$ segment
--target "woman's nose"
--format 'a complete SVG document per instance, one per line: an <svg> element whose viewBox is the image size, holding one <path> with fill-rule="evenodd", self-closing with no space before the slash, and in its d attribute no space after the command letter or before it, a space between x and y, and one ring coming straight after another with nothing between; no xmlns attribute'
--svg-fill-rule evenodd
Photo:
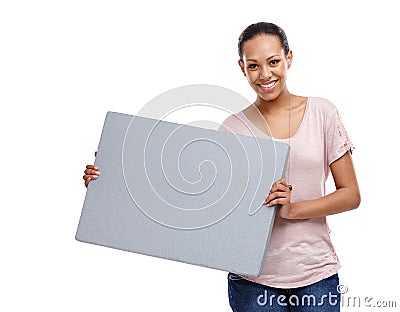
<svg viewBox="0 0 400 312"><path fill-rule="evenodd" d="M268 67L263 67L262 69L261 67L260 75L260 79L267 79L271 77L271 72Z"/></svg>

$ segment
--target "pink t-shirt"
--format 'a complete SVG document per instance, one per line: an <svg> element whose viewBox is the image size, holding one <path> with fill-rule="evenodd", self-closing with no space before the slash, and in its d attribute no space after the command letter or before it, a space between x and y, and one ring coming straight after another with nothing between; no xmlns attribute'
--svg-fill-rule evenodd
<svg viewBox="0 0 400 312"><path fill-rule="evenodd" d="M258 283L280 288L291 288L305 286L316 282L335 274L341 267L330 238L326 217L313 218L302 220L289 220L283 219L277 214L275 220L260 276L256 278L248 276L241 277ZM336 107L326 99L309 96L302 122L296 133L290 139L291 150L290 155L290 169L288 177L288 167L286 173L286 179L293 187L290 201L295 202L316 199L325 195L325 183L330 172L329 165L354 148L342 123ZM244 113L241 111L235 115L229 116L223 123L220 129L224 131L230 131L234 133L263 138L271 138L251 123ZM288 143L288 139L273 139L281 142Z"/></svg>

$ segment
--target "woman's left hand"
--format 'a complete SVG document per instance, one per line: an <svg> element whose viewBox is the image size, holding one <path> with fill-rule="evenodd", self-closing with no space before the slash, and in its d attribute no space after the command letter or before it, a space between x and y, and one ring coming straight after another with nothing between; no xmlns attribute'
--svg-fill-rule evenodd
<svg viewBox="0 0 400 312"><path fill-rule="evenodd" d="M282 179L280 179L273 184L269 193L266 198L264 202L267 206L280 205L278 212L281 218L290 219L291 199L291 189L287 183Z"/></svg>

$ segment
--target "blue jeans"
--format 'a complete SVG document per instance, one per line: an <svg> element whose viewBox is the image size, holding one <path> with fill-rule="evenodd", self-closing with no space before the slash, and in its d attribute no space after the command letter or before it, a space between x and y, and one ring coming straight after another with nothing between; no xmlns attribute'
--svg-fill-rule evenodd
<svg viewBox="0 0 400 312"><path fill-rule="evenodd" d="M339 283L338 273L333 275L316 283L303 287L288 289L283 289L271 287L249 281L233 273L228 273L228 288L229 302L233 312L265 312L269 311L278 312L340 312L340 294L337 290Z"/></svg>

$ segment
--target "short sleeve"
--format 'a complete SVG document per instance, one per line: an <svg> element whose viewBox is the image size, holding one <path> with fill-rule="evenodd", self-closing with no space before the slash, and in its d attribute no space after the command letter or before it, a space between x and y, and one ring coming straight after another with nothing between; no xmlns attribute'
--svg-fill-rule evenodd
<svg viewBox="0 0 400 312"><path fill-rule="evenodd" d="M348 151L352 152L355 147L350 139L339 114L339 113L335 106L330 115L329 113L326 132L327 144L327 159L329 165L344 155Z"/></svg>

